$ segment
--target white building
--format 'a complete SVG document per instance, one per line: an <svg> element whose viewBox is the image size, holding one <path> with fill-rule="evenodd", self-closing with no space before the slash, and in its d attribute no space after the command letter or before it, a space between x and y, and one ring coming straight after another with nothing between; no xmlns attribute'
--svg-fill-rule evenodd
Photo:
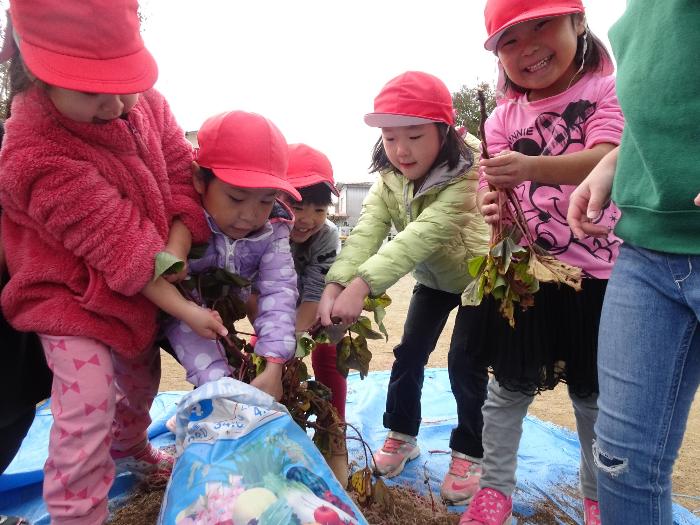
<svg viewBox="0 0 700 525"><path fill-rule="evenodd" d="M340 193L335 208L335 212L331 214L332 220L340 226L347 226L354 227L359 218L363 202L367 195L373 182L348 183L338 182L336 185Z"/></svg>

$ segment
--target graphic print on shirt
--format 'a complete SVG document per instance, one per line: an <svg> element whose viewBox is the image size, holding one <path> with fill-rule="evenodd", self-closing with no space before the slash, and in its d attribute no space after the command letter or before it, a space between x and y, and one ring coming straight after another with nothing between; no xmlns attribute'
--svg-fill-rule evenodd
<svg viewBox="0 0 700 525"><path fill-rule="evenodd" d="M516 188L526 217L532 225L531 229L536 235L536 243L553 255L560 255L568 250L572 244L580 246L594 257L610 263L620 242L615 238L586 238L580 241L574 237L566 220L568 197L562 190L560 185L532 182ZM550 112L541 113L535 120L534 132L529 128L526 132L510 135L511 150L530 156L551 156L565 154L572 144L586 145L585 124L595 112L596 104L586 100L578 100L569 104L561 114ZM609 202L604 208L600 216L593 222L598 223L606 219L614 224L618 217L616 209Z"/></svg>

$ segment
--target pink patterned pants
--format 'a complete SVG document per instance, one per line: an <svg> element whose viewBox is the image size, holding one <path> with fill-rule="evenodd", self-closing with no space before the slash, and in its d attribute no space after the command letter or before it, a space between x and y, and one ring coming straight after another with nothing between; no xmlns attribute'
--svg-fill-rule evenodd
<svg viewBox="0 0 700 525"><path fill-rule="evenodd" d="M125 454L139 450L147 443L147 428L150 423L149 409L158 389L160 377L160 354L155 346L132 360L126 359L98 341L83 337L40 335L47 361L54 374L51 403L54 420L50 434L48 459L44 468L43 495L53 524L86 525L98 525L104 523L108 517L107 498L115 476L114 464L110 452Z"/></svg>

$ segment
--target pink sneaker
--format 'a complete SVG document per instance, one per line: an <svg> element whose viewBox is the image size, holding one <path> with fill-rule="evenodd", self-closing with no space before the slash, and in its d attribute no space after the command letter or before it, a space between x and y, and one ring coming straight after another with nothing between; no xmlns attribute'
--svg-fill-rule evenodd
<svg viewBox="0 0 700 525"><path fill-rule="evenodd" d="M449 469L444 479L440 492L442 498L445 503L449 505L467 505L474 495L479 489L479 484L481 476L481 465L472 461L464 454L452 450L452 457Z"/></svg>
<svg viewBox="0 0 700 525"><path fill-rule="evenodd" d="M416 438L399 432L389 431L386 439L381 449L374 453L375 470L380 474L388 478L393 477L401 473L406 463L418 457L420 453Z"/></svg>
<svg viewBox="0 0 700 525"><path fill-rule="evenodd" d="M162 486L166 484L170 477L174 463L174 457L170 454L154 447L149 443L142 451L137 454L114 459L117 474L128 471L140 478L144 479L150 486Z"/></svg>
<svg viewBox="0 0 700 525"><path fill-rule="evenodd" d="M600 512L598 501L593 500L588 498L584 498L584 525L601 525Z"/></svg>
<svg viewBox="0 0 700 525"><path fill-rule="evenodd" d="M459 525L510 525L512 522L512 499L506 496L501 492L491 488L482 488L474 496L468 508L460 518Z"/></svg>

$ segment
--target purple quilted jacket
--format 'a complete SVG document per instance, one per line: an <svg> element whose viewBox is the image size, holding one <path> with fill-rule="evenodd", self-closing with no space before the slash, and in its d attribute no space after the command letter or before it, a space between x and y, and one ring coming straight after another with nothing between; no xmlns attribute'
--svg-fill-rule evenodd
<svg viewBox="0 0 700 525"><path fill-rule="evenodd" d="M213 233L204 256L199 259L192 259L188 261L190 273L198 273L210 267L219 267L240 275L250 281L254 290L259 293L258 304L258 314L253 326L258 339L254 352L263 357L272 357L287 360L293 357L296 348L295 327L296 304L298 295L296 274L289 244L289 237L293 221L292 213L282 203L275 203L270 219L260 230L243 239L235 240L228 237L219 230L212 219L206 215ZM251 288L241 290L239 296L246 301L251 293Z"/></svg>

